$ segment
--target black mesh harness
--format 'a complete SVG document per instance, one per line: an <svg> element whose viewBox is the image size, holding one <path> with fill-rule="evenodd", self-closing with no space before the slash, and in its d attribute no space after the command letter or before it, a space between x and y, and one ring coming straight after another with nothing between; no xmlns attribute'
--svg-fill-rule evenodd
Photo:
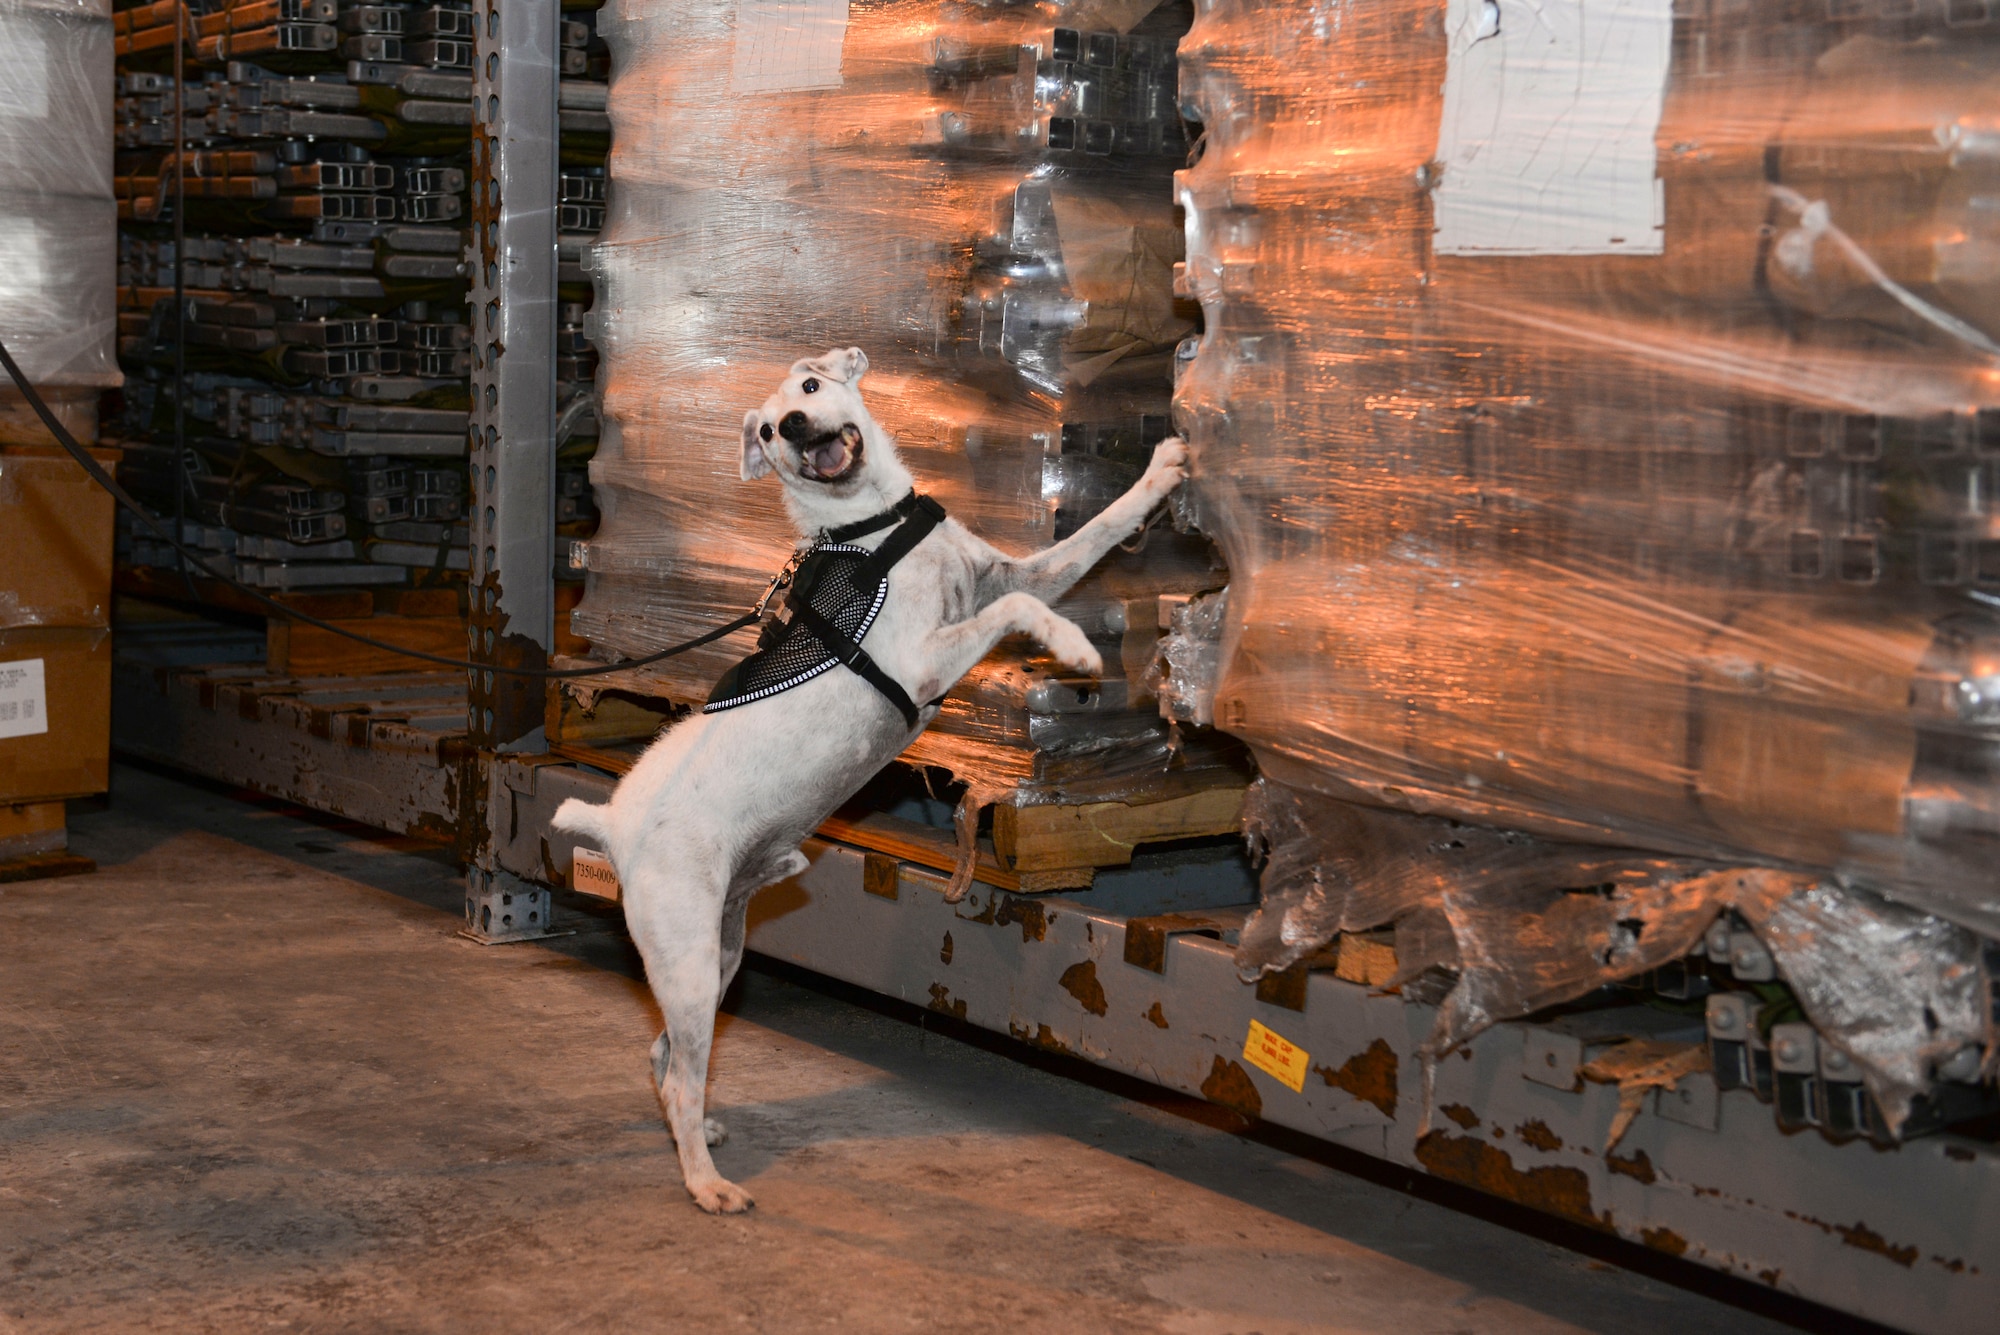
<svg viewBox="0 0 2000 1335"><path fill-rule="evenodd" d="M775 696L841 665L849 668L895 705L909 726L916 727L920 712L905 690L873 661L860 644L886 601L888 573L946 518L943 506L913 490L892 508L866 519L826 531L777 578L772 589L789 586L781 613L761 627L757 650L728 670L715 686L702 712L713 713ZM873 552L851 541L892 526L896 528Z"/></svg>

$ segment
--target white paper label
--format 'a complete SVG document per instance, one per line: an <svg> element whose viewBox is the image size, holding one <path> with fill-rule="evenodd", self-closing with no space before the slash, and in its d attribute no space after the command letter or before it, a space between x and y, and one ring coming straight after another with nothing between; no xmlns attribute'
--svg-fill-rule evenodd
<svg viewBox="0 0 2000 1335"><path fill-rule="evenodd" d="M576 892L615 901L621 898L620 884L610 859L602 852L578 845L573 851L571 875L571 888Z"/></svg>
<svg viewBox="0 0 2000 1335"><path fill-rule="evenodd" d="M0 739L43 734L48 732L44 660L38 658L0 664Z"/></svg>
<svg viewBox="0 0 2000 1335"><path fill-rule="evenodd" d="M49 85L50 58L45 39L23 22L7 22L0 15L0 118L35 120L48 118L50 110Z"/></svg>
<svg viewBox="0 0 2000 1335"><path fill-rule="evenodd" d="M731 71L731 91L741 93L773 92L841 87L841 60L849 11L848 0L738 0Z"/></svg>
<svg viewBox="0 0 2000 1335"><path fill-rule="evenodd" d="M1436 227L1435 253L1442 255L1659 254L1663 251L1664 197L1656 169L1656 143L1671 54L1672 0L1447 0L1448 61L1437 153L1443 174L1433 195Z"/></svg>

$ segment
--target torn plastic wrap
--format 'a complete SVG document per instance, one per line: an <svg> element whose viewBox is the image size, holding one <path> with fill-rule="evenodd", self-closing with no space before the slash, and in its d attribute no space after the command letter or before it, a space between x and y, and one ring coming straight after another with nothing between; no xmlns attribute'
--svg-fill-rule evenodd
<svg viewBox="0 0 2000 1335"><path fill-rule="evenodd" d="M1227 588L1173 606L1168 632L1159 640L1156 659L1145 680L1159 699L1161 715L1182 722L1205 726L1213 724L1213 696L1220 666L1221 635L1227 619Z"/></svg>
<svg viewBox="0 0 2000 1335"><path fill-rule="evenodd" d="M1993 1049L1992 1010L1978 939L1955 925L1868 894L1821 884L1787 897L1752 922L1818 1032L1860 1066L1870 1092L1893 1127L1902 1125L1915 1099L1931 1089L1933 1073L1970 1051L1971 1076L1986 1068Z"/></svg>
<svg viewBox="0 0 2000 1335"><path fill-rule="evenodd" d="M1620 5L1585 42L1579 3L1253 5L1205 0L1181 49L1182 97L1206 125L1205 153L1177 179L1188 227L1187 284L1203 305L1205 332L1176 400L1194 451L1195 506L1231 570L1213 712L1276 780L1335 798L1724 866L1769 861L1816 869L1989 933L2000 932L2000 870L1987 850L2000 828L2000 516L1993 503L2000 459L2000 265L2000 47L1930 10L1894 27L1779 6Z"/></svg>
<svg viewBox="0 0 2000 1335"><path fill-rule="evenodd" d="M1043 548L1073 531L1135 481L1169 425L1173 348L1192 326L1171 292L1182 239L1169 184L1187 149L1174 100L1174 43L1189 11L1155 3L980 6L924 0L870 7L716 0L660 6L625 0L606 9L600 28L612 48L614 142L608 223L592 256L604 431L592 473L603 524L581 555L589 590L572 623L602 657L647 654L732 618L754 601L795 541L774 484L742 483L735 461L743 411L762 401L798 356L858 344L872 360L863 393L924 488L973 531L1011 551ZM1098 683L1069 680L1013 642L966 678L909 757L1036 798L1131 793L1205 761L1176 744L1142 682L1161 593L1193 593L1225 582L1207 541L1156 527L1137 551L1115 553L1060 605L1130 676ZM698 700L747 647L747 634L663 663L628 685L682 701Z"/></svg>
<svg viewBox="0 0 2000 1335"><path fill-rule="evenodd" d="M28 378L41 387L114 387L122 381L115 362L116 205L112 189L113 38L108 0L0 0L0 335Z"/></svg>
<svg viewBox="0 0 2000 1335"><path fill-rule="evenodd" d="M1969 1054L1974 1075L1992 1049L1991 1006L1978 937L1946 921L1798 871L1714 865L1626 849L1559 843L1516 832L1346 803L1259 780L1245 802L1245 827L1255 853L1264 860L1260 907L1242 929L1235 960L1245 979L1306 961L1339 936L1394 924L1398 983L1409 996L1438 1003L1436 1023L1423 1048L1427 1065L1491 1026L1573 1001L1696 952L1720 916L1733 910L1754 930L1820 1035L1854 1062L1893 1134L1940 1068ZM1661 1080L1680 1058L1662 1049Z"/></svg>

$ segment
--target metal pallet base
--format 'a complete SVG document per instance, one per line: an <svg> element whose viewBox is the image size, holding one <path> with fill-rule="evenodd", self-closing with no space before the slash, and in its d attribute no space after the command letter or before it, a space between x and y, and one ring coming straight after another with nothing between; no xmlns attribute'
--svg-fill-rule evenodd
<svg viewBox="0 0 2000 1335"><path fill-rule="evenodd" d="M1828 1305L1923 1335L1989 1330L2000 1303L2000 1231L1989 1226L2000 1201L2000 1154L1984 1143L1937 1135L1887 1151L1778 1130L1767 1107L1743 1090L1719 1094L1705 1075L1683 1081L1684 1095L1649 1102L1615 1151L1604 1150L1618 1091L1576 1077L1591 1035L1574 1021L1497 1026L1438 1067L1431 1127L1424 1135L1419 1048L1436 1012L1318 971L1264 994L1236 979L1228 943L1143 917L1186 904L1091 896L1023 896L978 883L961 904L945 904L938 873L818 838L807 843L810 870L753 901L749 946L760 953L1192 1095ZM181 669L125 661L114 675L120 748L389 829L434 832L458 809L448 702L409 678L284 682L229 668ZM547 824L564 797L604 801L615 777L546 757L499 757L485 779L498 868L530 881L568 886L573 840ZM1244 1061L1245 1033L1255 1020L1306 1052L1304 1087L1297 1092ZM434 711L390 719L396 691ZM1226 936L1244 910L1201 910Z"/></svg>
<svg viewBox="0 0 2000 1335"><path fill-rule="evenodd" d="M466 684L461 674L429 673L363 677L285 678L263 671L263 635L192 623L120 630L112 684L114 749L391 831L455 842L466 759Z"/></svg>
<svg viewBox="0 0 2000 1335"><path fill-rule="evenodd" d="M885 877L882 855L812 839L809 871L753 900L748 945L759 953L1241 1111L1830 1306L1926 1335L1990 1330L2000 1303L2000 1231L1989 1226L2000 1201L2000 1152L1983 1143L1937 1135L1888 1150L1779 1131L1770 1109L1745 1090L1720 1093L1705 1074L1683 1081L1683 1093L1649 1098L1616 1150L1604 1150L1619 1091L1577 1076L1591 1038L1589 1023L1501 1024L1438 1066L1430 1130L1424 1134L1419 1048L1437 1012L1316 971L1281 1005L1236 978L1231 944L1139 919L1139 932L1158 941L1135 951L1160 972L1126 961L1131 916L1060 896L1021 896L978 883L957 906L943 901L944 876L905 863ZM520 770L510 784L514 837L502 849L503 864L567 882L572 836L549 830L546 817L565 796L604 801L614 780L585 769ZM1243 1060L1248 1027L1255 1020L1306 1051L1309 1073L1297 1092ZM1210 909L1193 914L1227 925L1245 912Z"/></svg>

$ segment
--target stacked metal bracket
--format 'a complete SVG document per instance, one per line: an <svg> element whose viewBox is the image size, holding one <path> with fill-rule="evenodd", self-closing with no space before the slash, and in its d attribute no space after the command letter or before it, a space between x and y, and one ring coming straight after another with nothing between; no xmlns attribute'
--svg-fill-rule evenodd
<svg viewBox="0 0 2000 1335"><path fill-rule="evenodd" d="M180 517L183 541L210 552L213 568L270 590L456 584L470 567L467 463L475 340L467 309L475 14L467 2L383 5L307 0L232 5L197 1L120 11L116 181L120 213L120 356L127 370L125 480L160 511ZM605 60L593 54L595 11L561 20L549 64L564 69L563 118L595 215L579 211L576 222L601 223ZM178 565L170 548L132 532L122 550L131 565ZM588 393L594 364L580 347L562 364L568 398ZM571 330L578 328L587 287L572 288ZM570 496L571 524L593 515L586 498ZM586 413L571 434L586 449L595 419Z"/></svg>

